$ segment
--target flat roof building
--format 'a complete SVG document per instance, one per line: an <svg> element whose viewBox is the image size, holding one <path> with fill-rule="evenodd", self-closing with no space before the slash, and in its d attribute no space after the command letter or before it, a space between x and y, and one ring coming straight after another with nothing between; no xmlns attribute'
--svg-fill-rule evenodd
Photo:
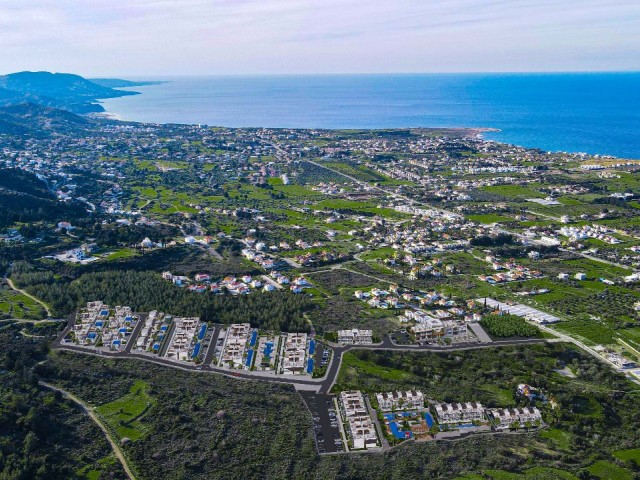
<svg viewBox="0 0 640 480"><path fill-rule="evenodd" d="M376 397L380 411L416 409L420 409L424 408L424 397L422 391L411 390L409 391L401 391L377 393Z"/></svg>
<svg viewBox="0 0 640 480"><path fill-rule="evenodd" d="M338 330L338 342L342 344L372 344L372 330L350 329L345 330Z"/></svg>
<svg viewBox="0 0 640 480"><path fill-rule="evenodd" d="M442 403L434 405L435 411L439 421L441 424L470 422L484 420L484 409L481 403L475 402L467 402L465 403Z"/></svg>

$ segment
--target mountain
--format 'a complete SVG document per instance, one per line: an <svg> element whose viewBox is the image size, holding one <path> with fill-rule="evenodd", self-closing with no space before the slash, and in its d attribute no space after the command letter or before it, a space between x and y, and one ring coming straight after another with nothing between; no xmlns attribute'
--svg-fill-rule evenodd
<svg viewBox="0 0 640 480"><path fill-rule="evenodd" d="M32 103L24 103L0 107L0 134L7 134L17 136L28 135L34 137L45 137L51 135L69 135L81 131L85 132L95 125L95 120L80 116L67 111Z"/></svg>
<svg viewBox="0 0 640 480"><path fill-rule="evenodd" d="M98 103L99 99L113 98L138 94L138 92L118 90L95 83L75 74L42 72L19 72L0 76L0 106L5 105L28 102L45 106L59 108L73 112L83 114L88 113L103 112L104 108Z"/></svg>

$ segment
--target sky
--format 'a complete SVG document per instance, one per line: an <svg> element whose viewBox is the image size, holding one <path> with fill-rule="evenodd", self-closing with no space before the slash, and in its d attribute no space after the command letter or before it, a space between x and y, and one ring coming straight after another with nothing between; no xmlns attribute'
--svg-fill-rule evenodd
<svg viewBox="0 0 640 480"><path fill-rule="evenodd" d="M309 73L513 72L546 71L607 71L640 70L640 0L0 0L0 73L27 70L42 70L79 73L88 76L130 76Z"/></svg>

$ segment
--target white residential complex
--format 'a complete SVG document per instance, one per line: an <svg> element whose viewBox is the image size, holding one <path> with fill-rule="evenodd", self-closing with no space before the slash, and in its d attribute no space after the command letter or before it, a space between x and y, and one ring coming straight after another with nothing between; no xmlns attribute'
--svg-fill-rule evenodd
<svg viewBox="0 0 640 480"><path fill-rule="evenodd" d="M243 366L243 361L247 343L252 330L249 323L245 323L241 324L231 324L226 331L222 353L220 357L220 366L239 368Z"/></svg>
<svg viewBox="0 0 640 480"><path fill-rule="evenodd" d="M502 430L512 428L521 428L527 426L526 424L529 423L533 426L539 426L542 421L541 413L537 407L525 407L523 408L489 409L488 413L493 417L496 429Z"/></svg>
<svg viewBox="0 0 640 480"><path fill-rule="evenodd" d="M342 344L354 344L358 345L363 344L372 344L372 330L349 329L347 330L338 330L338 342Z"/></svg>
<svg viewBox="0 0 640 480"><path fill-rule="evenodd" d="M307 347L307 333L288 333L284 339L282 350L282 357L281 368L283 374L289 374L304 373Z"/></svg>
<svg viewBox="0 0 640 480"><path fill-rule="evenodd" d="M130 307L116 306L114 310L101 301L87 302L87 307L77 313L73 329L76 344L107 348L117 351L123 350L129 341L132 332L139 319L139 315L134 315Z"/></svg>
<svg viewBox="0 0 640 480"><path fill-rule="evenodd" d="M470 422L484 420L484 408L480 403L474 402L467 402L465 403L455 403L451 404L443 403L435 405L435 411L439 421L442 424Z"/></svg>
<svg viewBox="0 0 640 480"><path fill-rule="evenodd" d="M340 393L340 400L345 421L348 425L348 432L353 444L353 449L365 449L378 447L379 445L374 423L369 415L365 402L364 397L360 391L344 391Z"/></svg>
<svg viewBox="0 0 640 480"><path fill-rule="evenodd" d="M435 318L429 317L412 327L412 330L415 336L416 342L425 342L432 341L441 337L444 336L444 325L442 321Z"/></svg>
<svg viewBox="0 0 640 480"><path fill-rule="evenodd" d="M165 354L166 358L181 360L185 361L190 359L190 351L196 335L200 327L200 321L198 317L178 317L174 319L174 329Z"/></svg>
<svg viewBox="0 0 640 480"><path fill-rule="evenodd" d="M424 397L422 392L413 390L409 391L402 391L378 393L377 392L376 397L380 411L424 409Z"/></svg>

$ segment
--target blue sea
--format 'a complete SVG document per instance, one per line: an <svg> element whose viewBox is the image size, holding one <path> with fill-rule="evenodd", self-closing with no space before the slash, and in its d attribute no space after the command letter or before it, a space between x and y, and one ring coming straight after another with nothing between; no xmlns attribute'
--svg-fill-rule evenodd
<svg viewBox="0 0 640 480"><path fill-rule="evenodd" d="M485 138L552 151L584 152L640 159L640 73L564 73L560 74L421 74L375 75L288 75L149 78L144 80L168 80L165 84L132 88L142 94L103 101L107 112L125 120L164 123L183 123L233 127L365 128L440 127L481 127L499 129L485 134Z"/></svg>

